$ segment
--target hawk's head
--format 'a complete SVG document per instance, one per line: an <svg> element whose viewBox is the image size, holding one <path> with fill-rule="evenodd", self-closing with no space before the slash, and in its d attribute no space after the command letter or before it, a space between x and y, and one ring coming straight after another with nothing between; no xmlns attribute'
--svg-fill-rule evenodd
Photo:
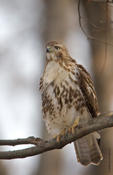
<svg viewBox="0 0 113 175"><path fill-rule="evenodd" d="M56 61L60 59L61 58L67 57L68 56L69 58L69 54L68 51L64 45L62 43L54 41L50 41L52 42L48 42L46 46L46 52L47 60L56 60Z"/></svg>

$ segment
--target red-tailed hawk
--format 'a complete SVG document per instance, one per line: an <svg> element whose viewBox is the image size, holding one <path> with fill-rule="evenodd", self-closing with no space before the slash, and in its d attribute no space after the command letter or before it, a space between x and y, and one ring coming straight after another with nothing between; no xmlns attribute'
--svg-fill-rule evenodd
<svg viewBox="0 0 113 175"><path fill-rule="evenodd" d="M78 64L74 59L72 59L64 45L56 41L52 41L47 44L46 49L46 63L43 75L40 81L40 88L42 95L42 102L43 116L48 132L53 136L58 135L64 131L64 130L74 126L78 123L78 124L87 120L88 120L92 117L97 117L98 113L98 104L94 86L90 76L83 66ZM97 132L90 134L81 138L74 142L77 158L80 163L84 165L93 164L98 165L102 159L102 154L97 141Z"/></svg>

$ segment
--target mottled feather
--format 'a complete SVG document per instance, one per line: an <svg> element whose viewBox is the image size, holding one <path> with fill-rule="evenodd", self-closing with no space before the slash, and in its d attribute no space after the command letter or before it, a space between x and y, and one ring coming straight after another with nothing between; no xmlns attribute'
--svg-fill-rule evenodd
<svg viewBox="0 0 113 175"><path fill-rule="evenodd" d="M97 117L98 113L99 113L98 104L96 93L93 83L92 79L91 79L90 75L82 65L77 64L78 70L79 70L79 74L78 77L80 81L79 80L79 84L85 99L87 107L88 107L89 111L90 112L92 117Z"/></svg>

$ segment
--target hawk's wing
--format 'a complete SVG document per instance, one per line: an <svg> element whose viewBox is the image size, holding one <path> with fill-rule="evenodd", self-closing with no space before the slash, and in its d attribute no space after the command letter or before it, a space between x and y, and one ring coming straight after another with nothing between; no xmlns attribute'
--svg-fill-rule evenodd
<svg viewBox="0 0 113 175"><path fill-rule="evenodd" d="M92 164L98 165L101 161L103 159L101 151L98 144L97 139L101 137L100 136L97 132L93 132L95 133L92 133L79 139L74 142L75 148L77 155L78 160L81 164L85 165ZM89 109L89 113L90 112L92 117L96 117L98 114L98 104L95 89L93 85L93 83L89 74L85 69L85 68L80 65L76 65L78 66L79 77L79 85L82 92L83 93L87 108Z"/></svg>
<svg viewBox="0 0 113 175"><path fill-rule="evenodd" d="M79 79L80 87L85 99L86 104L92 116L93 117L97 117L98 113L99 113L98 108L98 103L96 94L92 79L91 79L90 75L82 65L77 64L79 72Z"/></svg>

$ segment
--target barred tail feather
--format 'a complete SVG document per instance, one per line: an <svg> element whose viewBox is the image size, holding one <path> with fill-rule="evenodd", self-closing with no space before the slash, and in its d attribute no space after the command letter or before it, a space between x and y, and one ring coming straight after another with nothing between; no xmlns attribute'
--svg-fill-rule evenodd
<svg viewBox="0 0 113 175"><path fill-rule="evenodd" d="M99 165L99 164L103 158L101 151L99 147L95 133L91 133L93 134L90 134L81 138L74 142L74 144L77 156L78 161L83 165L93 164L95 165Z"/></svg>

